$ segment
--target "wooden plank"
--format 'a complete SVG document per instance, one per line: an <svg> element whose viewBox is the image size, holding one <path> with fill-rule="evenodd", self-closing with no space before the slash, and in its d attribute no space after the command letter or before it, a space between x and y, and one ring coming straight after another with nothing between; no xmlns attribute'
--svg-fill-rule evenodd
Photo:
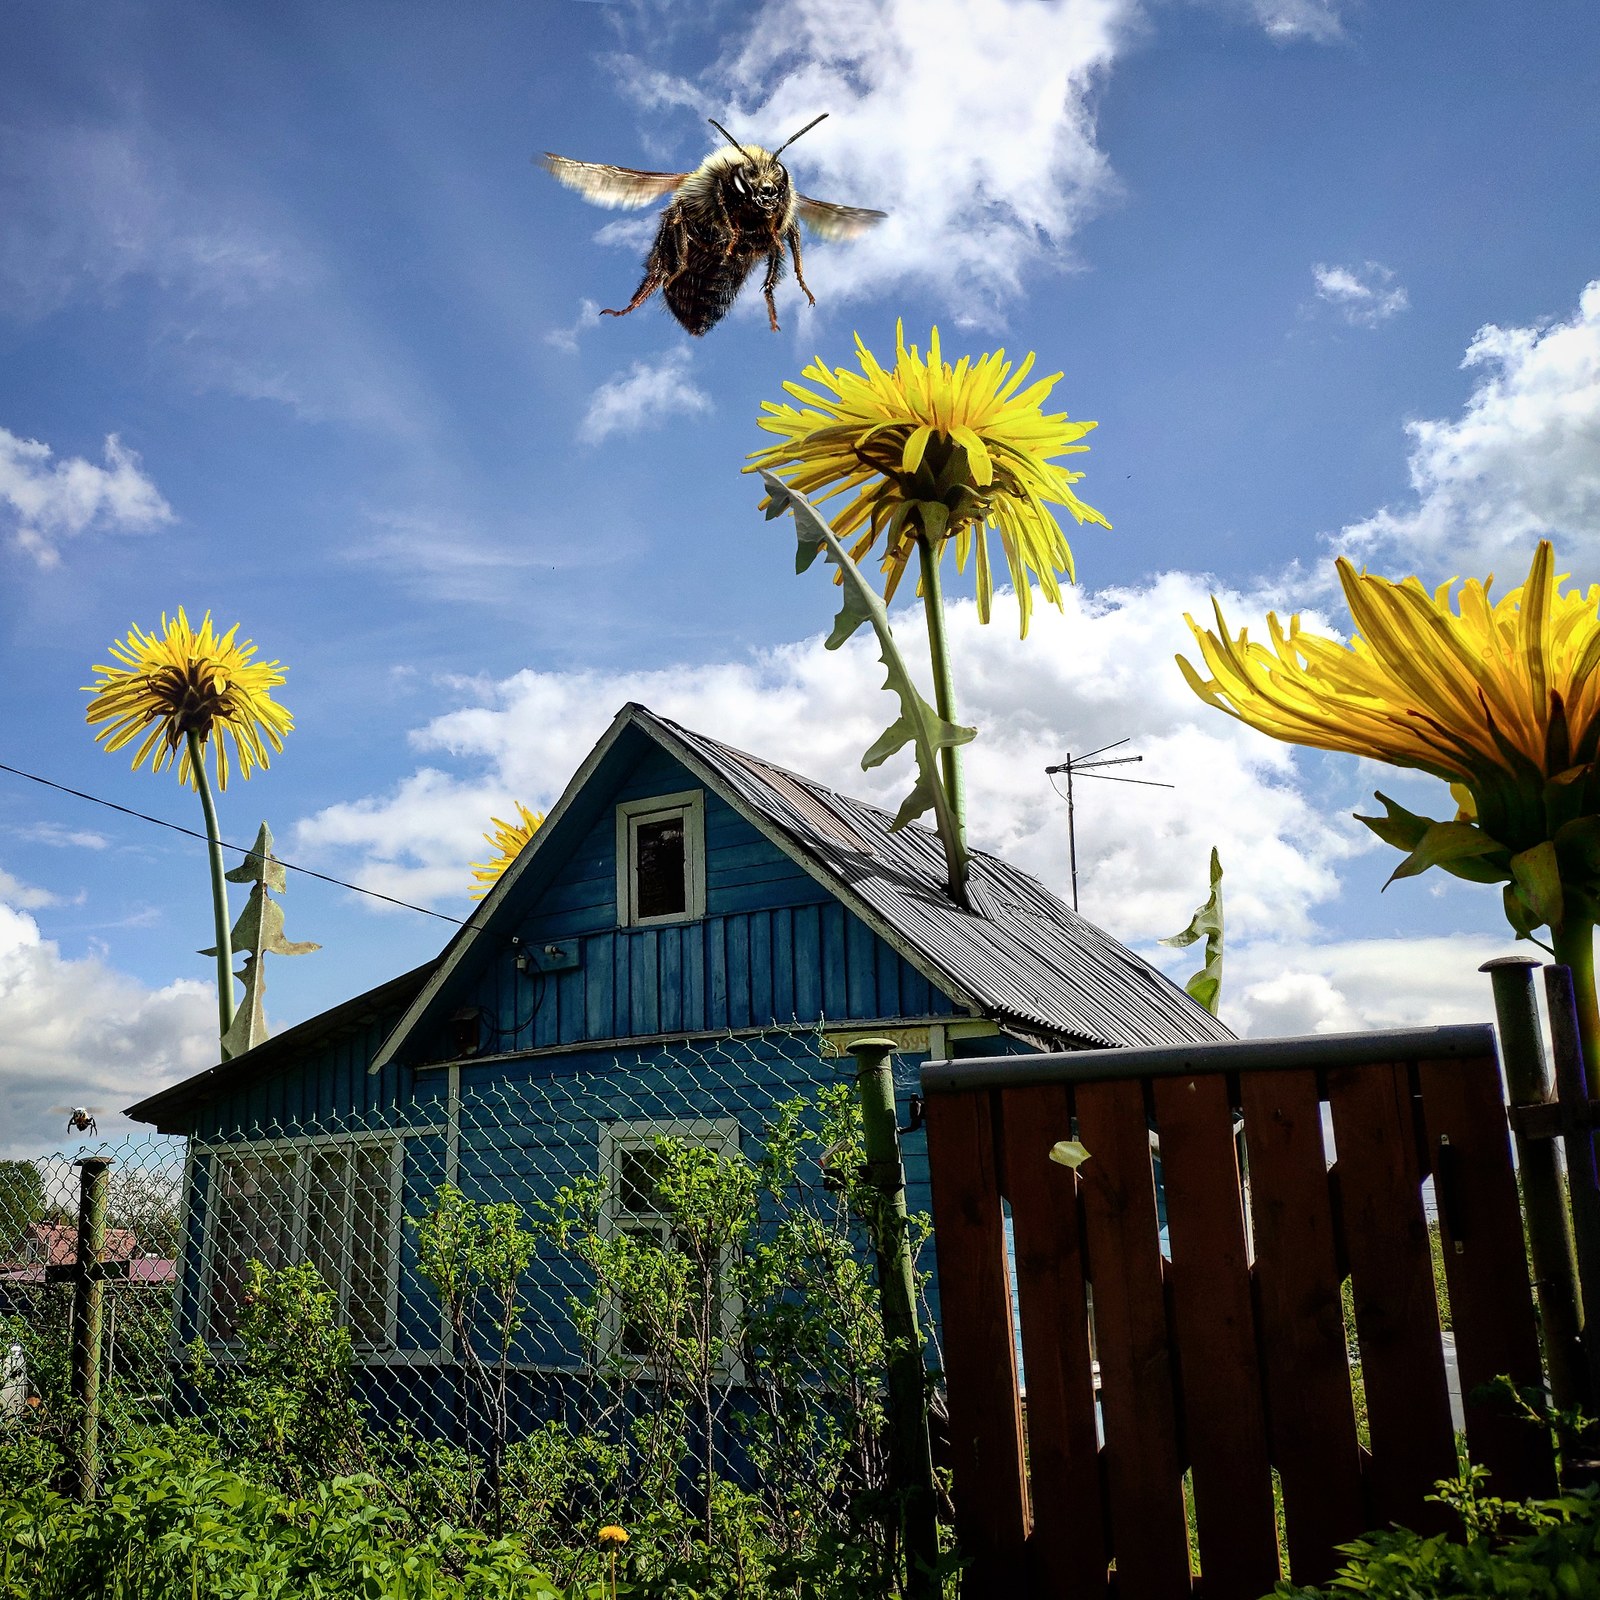
<svg viewBox="0 0 1600 1600"><path fill-rule="evenodd" d="M756 912L749 915L750 1014L752 1026L765 1026L777 1021L774 1005L772 915L767 912Z"/></svg>
<svg viewBox="0 0 1600 1600"><path fill-rule="evenodd" d="M1255 1600L1272 1589L1280 1576L1277 1539L1240 1179L1226 1079L1220 1073L1157 1080L1153 1092L1162 1163L1171 1256L1169 1276L1178 1349L1182 1404L1195 1504L1201 1571L1207 1600Z"/></svg>
<svg viewBox="0 0 1600 1600"><path fill-rule="evenodd" d="M953 1480L959 1542L970 1563L963 1584L963 1600L1009 1600L1023 1591L1027 1513L1020 1410L1009 1285L988 1093L944 1095L928 1105L927 1130L952 1448Z"/></svg>
<svg viewBox="0 0 1600 1600"><path fill-rule="evenodd" d="M1080 1139L1090 1154L1079 1170L1101 1387L1111 1531L1119 1600L1170 1600L1189 1591L1188 1547L1170 1346L1147 1125L1141 1086L1135 1081L1081 1086L1074 1096ZM930 1095L930 1111L943 1098Z"/></svg>
<svg viewBox="0 0 1600 1600"><path fill-rule="evenodd" d="M1028 1547L1030 1594L1045 1600L1086 1600L1105 1591L1109 1555L1106 1539L1078 1199L1079 1180L1072 1170L1048 1158L1054 1142L1071 1138L1071 1101L1065 1086L1008 1089L1000 1093L1003 1180L1012 1215L1027 1408L1029 1491L1034 1516Z"/></svg>
<svg viewBox="0 0 1600 1600"><path fill-rule="evenodd" d="M1260 1336L1264 1360L1271 1453L1282 1483L1290 1572L1297 1585L1325 1584L1340 1563L1334 1547L1357 1537L1365 1528L1361 1466L1348 1362L1320 1104L1313 1070L1241 1074Z"/></svg>
<svg viewBox="0 0 1600 1600"><path fill-rule="evenodd" d="M1418 1069L1429 1149L1432 1156L1457 1360L1471 1459L1490 1469L1490 1493L1515 1500L1555 1493L1556 1479L1547 1431L1509 1415L1502 1406L1471 1403L1472 1390L1504 1373L1520 1386L1542 1386L1542 1372L1517 1189L1498 1064L1490 1057L1477 1060L1421 1063Z"/></svg>
<svg viewBox="0 0 1600 1600"><path fill-rule="evenodd" d="M1447 1529L1453 1520L1445 1508L1425 1501L1437 1479L1454 1476L1457 1466L1425 1218L1422 1206L1415 1126L1407 1071L1398 1065L1338 1068L1327 1075L1337 1157L1346 1258L1349 1262L1370 1434L1369 1517L1376 1526L1396 1522L1425 1534Z"/></svg>

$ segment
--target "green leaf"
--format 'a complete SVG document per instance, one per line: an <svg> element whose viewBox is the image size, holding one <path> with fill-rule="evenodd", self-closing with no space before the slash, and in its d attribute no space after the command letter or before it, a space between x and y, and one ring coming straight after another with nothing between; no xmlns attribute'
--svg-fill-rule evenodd
<svg viewBox="0 0 1600 1600"><path fill-rule="evenodd" d="M1600 877L1600 816L1589 815L1578 818L1565 824L1555 832L1553 841L1563 868L1564 880L1569 881Z"/></svg>
<svg viewBox="0 0 1600 1600"><path fill-rule="evenodd" d="M886 674L885 686L899 698L900 714L863 757L863 770L878 764L909 743L914 747L918 778L896 815L894 829L902 828L931 810L945 852L951 896L963 905L970 860L939 772L939 751L973 740L977 729L947 722L923 699L895 642L884 603L823 518L805 497L766 470L760 474L773 504L779 500L792 511L801 550L825 551L828 560L844 577L841 608L825 645L836 650L866 622L875 630Z"/></svg>
<svg viewBox="0 0 1600 1600"><path fill-rule="evenodd" d="M1473 823L1461 821L1431 823L1412 851L1391 874L1384 887L1399 879L1417 875L1431 867L1455 865L1500 851L1504 848Z"/></svg>
<svg viewBox="0 0 1600 1600"><path fill-rule="evenodd" d="M1090 1158L1090 1152L1077 1140L1056 1141L1049 1153L1049 1159L1072 1170L1076 1170L1082 1163Z"/></svg>
<svg viewBox="0 0 1600 1600"><path fill-rule="evenodd" d="M1512 857L1510 863L1516 894L1533 918L1533 926L1548 924L1553 927L1559 927L1563 914L1563 893L1556 848L1553 840L1544 841Z"/></svg>
<svg viewBox="0 0 1600 1600"><path fill-rule="evenodd" d="M1429 827L1437 825L1432 819L1412 813L1381 792L1377 792L1374 797L1386 807L1386 816L1374 818L1355 813L1355 820L1360 821L1386 843L1409 852L1415 849Z"/></svg>
<svg viewBox="0 0 1600 1600"><path fill-rule="evenodd" d="M1210 859L1210 896L1195 912L1188 926L1177 934L1158 940L1162 944L1182 948L1192 944L1204 936L1206 940L1206 959L1203 968L1188 980L1184 989L1198 1004L1215 1016L1218 1009L1222 968L1224 934L1221 883L1223 872L1218 851L1213 846Z"/></svg>

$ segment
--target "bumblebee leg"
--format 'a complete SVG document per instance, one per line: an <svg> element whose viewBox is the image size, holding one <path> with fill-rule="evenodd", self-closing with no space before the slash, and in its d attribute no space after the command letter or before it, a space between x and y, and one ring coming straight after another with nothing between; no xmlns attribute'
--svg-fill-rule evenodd
<svg viewBox="0 0 1600 1600"><path fill-rule="evenodd" d="M783 266L783 257L780 248L775 246L769 254L767 271L763 281L762 288L768 311L771 330L775 332L780 331L775 305L774 290L780 278Z"/></svg>
<svg viewBox="0 0 1600 1600"><path fill-rule="evenodd" d="M796 281L813 307L817 303L803 277L801 266L801 247L799 226L795 224L788 229L785 236L792 256Z"/></svg>
<svg viewBox="0 0 1600 1600"><path fill-rule="evenodd" d="M652 264L629 303L622 309L603 309L599 314L617 317L625 316L642 304L661 286L664 276L659 266Z"/></svg>

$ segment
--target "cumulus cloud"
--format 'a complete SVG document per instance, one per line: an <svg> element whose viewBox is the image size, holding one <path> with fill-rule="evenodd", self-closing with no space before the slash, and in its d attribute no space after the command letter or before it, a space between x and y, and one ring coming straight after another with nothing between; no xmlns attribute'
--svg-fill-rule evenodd
<svg viewBox="0 0 1600 1600"><path fill-rule="evenodd" d="M1409 299L1405 287L1398 283L1392 269L1370 260L1359 267L1333 266L1319 263L1312 268L1317 298L1352 326L1375 327L1409 308Z"/></svg>
<svg viewBox="0 0 1600 1600"><path fill-rule="evenodd" d="M25 910L37 909L58 903L58 896L50 890L25 883L0 866L0 901Z"/></svg>
<svg viewBox="0 0 1600 1600"><path fill-rule="evenodd" d="M597 444L613 434L630 433L658 425L674 414L700 415L713 410L713 401L689 376L690 354L682 349L670 351L653 361L634 361L627 373L615 376L595 390L577 434L584 443Z"/></svg>
<svg viewBox="0 0 1600 1600"><path fill-rule="evenodd" d="M1186 689L1171 659L1188 642L1181 615L1205 601L1204 579L1170 574L1139 590L1069 593L1066 617L1047 610L1023 643L1002 617L982 628L970 602L952 607L953 650L961 664L961 712L982 730L967 763L976 842L1005 855L1061 892L1067 891L1066 811L1043 771L1064 756L1131 735L1145 764L1128 772L1177 785L1171 790L1084 782L1078 793L1081 892L1084 911L1126 939L1144 939L1182 926L1199 894L1210 847L1217 844L1229 866L1229 923L1240 933L1306 933L1312 908L1337 894L1336 863L1367 844L1354 826L1323 816L1299 778L1290 752L1205 709ZM859 758L894 715L872 646L862 637L831 653L817 636L733 662L626 672L522 672L473 692L472 701L418 729L412 740L427 763L390 793L329 808L301 825L298 847L355 856L360 879L406 898L460 896L490 813L516 800L548 806L623 702L638 699L663 714L893 810L908 784L903 763L863 773ZM895 622L911 660L924 657L919 610L906 610ZM1243 614L1261 609L1260 596L1230 596L1227 603Z"/></svg>
<svg viewBox="0 0 1600 1600"><path fill-rule="evenodd" d="M546 333L544 342L565 353L576 353L580 336L590 328L597 326L600 308L597 301L584 297L580 300L578 313L573 322L565 326L553 329Z"/></svg>
<svg viewBox="0 0 1600 1600"><path fill-rule="evenodd" d="M44 568L59 564L61 542L90 530L143 531L173 520L172 509L141 468L139 457L112 434L105 439L103 467L81 457L55 459L49 444L21 437L0 426L0 506L10 523L13 542Z"/></svg>
<svg viewBox="0 0 1600 1600"><path fill-rule="evenodd" d="M1342 37L1343 31L1338 0L1248 0L1249 13L1271 38L1285 43L1303 41L1328 43Z"/></svg>
<svg viewBox="0 0 1600 1600"><path fill-rule="evenodd" d="M216 1054L215 993L205 984L184 979L153 991L107 964L100 955L66 958L54 942L44 939L35 920L16 904L0 874L0 1153L7 1157L35 1155L60 1146L63 1119L50 1108L82 1103L106 1110L98 1119L102 1135L113 1136L134 1126L120 1116L121 1109L162 1086L212 1064Z"/></svg>
<svg viewBox="0 0 1600 1600"><path fill-rule="evenodd" d="M1030 0L765 0L719 62L696 83L676 78L637 56L621 59L624 85L647 108L723 106L735 134L774 146L825 108L831 118L794 148L792 169L802 190L818 198L888 210L890 218L855 244L825 245L829 299L871 293L913 277L951 296L961 318L991 319L996 302L1015 293L1030 265L1061 262L1075 230L1113 187L1108 162L1096 141L1095 96L1139 10L1132 0L1068 0L1049 6Z"/></svg>
<svg viewBox="0 0 1600 1600"><path fill-rule="evenodd" d="M1554 539L1560 560L1588 582L1600 578L1600 279L1585 287L1575 312L1564 320L1525 326L1485 325L1468 346L1462 365L1479 377L1458 418L1411 421L1409 471L1415 498L1413 504L1386 508L1341 533L1340 546L1372 561L1391 560L1441 576L1498 571L1504 584L1524 574L1533 544L1540 536Z"/></svg>

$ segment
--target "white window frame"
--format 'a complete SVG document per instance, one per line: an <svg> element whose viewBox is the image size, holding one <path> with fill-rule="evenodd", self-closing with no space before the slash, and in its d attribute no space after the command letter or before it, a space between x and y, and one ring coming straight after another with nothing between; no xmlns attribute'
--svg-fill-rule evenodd
<svg viewBox="0 0 1600 1600"><path fill-rule="evenodd" d="M222 1354L237 1348L237 1339L218 1340L210 1338L220 1221L218 1200L224 1167L243 1160L277 1157L289 1161L289 1225L284 1258L297 1265L306 1261L310 1216L310 1165L314 1152L332 1149L354 1152L356 1146L377 1144L388 1146L384 1171L389 1190L386 1221L388 1250L383 1289L383 1327L376 1342L355 1342L356 1358L380 1357L396 1348L398 1340L399 1288L402 1234L404 1135L398 1131L378 1130L271 1140L247 1140L209 1146L197 1154L207 1162L207 1189L197 1326L207 1348ZM340 1325L349 1327L350 1270L349 1255L354 1219L354 1185L346 1178L340 1212L340 1249L346 1263L339 1282L327 1285L336 1292Z"/></svg>
<svg viewBox="0 0 1600 1600"><path fill-rule="evenodd" d="M617 905L619 927L643 927L697 920L705 916L704 795L698 789L619 803L616 808ZM685 908L681 911L647 917L637 914L637 888L638 874L637 841L639 824L681 817L684 829Z"/></svg>
<svg viewBox="0 0 1600 1600"><path fill-rule="evenodd" d="M668 1225L659 1214L624 1211L620 1204L621 1182L620 1154L631 1149L652 1148L659 1137L670 1137L729 1156L742 1155L742 1129L736 1116L711 1119L644 1119L603 1123L600 1127L600 1175L604 1188L599 1214L601 1234L610 1240L626 1229ZM724 1288L721 1305L723 1356L716 1373L721 1382L736 1384L743 1380L743 1365L739 1354L744 1315L743 1299L731 1288L734 1257L732 1250L725 1251L719 1269ZM622 1349L621 1309L614 1304L607 1307L601 1323L602 1353L609 1359L627 1359Z"/></svg>

